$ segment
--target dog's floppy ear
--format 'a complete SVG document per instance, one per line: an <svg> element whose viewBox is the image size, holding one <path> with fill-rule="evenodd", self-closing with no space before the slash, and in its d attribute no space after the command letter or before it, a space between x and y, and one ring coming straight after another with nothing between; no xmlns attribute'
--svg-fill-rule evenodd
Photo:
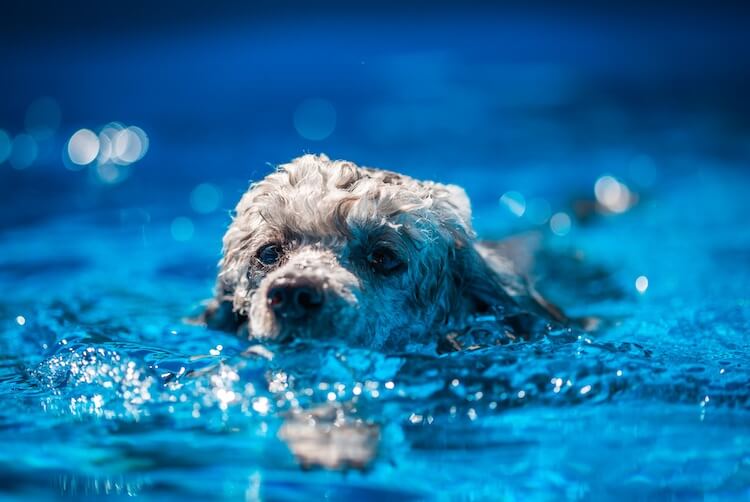
<svg viewBox="0 0 750 502"><path fill-rule="evenodd" d="M236 206L232 220L223 238L222 256L219 265L219 271L214 291L214 298L206 304L204 311L197 321L213 329L228 331L236 331L248 322L246 312L239 310L235 297L238 287L240 292L246 291L248 287L248 279L246 271L246 267L253 228L258 226L257 220L250 217L247 212L253 202L254 193L252 188L245 192Z"/></svg>
<svg viewBox="0 0 750 502"><path fill-rule="evenodd" d="M484 242L476 243L472 246L473 253L468 253L468 260L464 261L464 273L467 278L464 288L465 294L474 303L476 310L481 312L483 306L491 307L500 305L504 307L505 315L513 316L517 314L533 314L565 323L569 320L562 311L538 292L529 277L535 250L539 245L539 235L529 234L493 243Z"/></svg>
<svg viewBox="0 0 750 502"><path fill-rule="evenodd" d="M463 304L470 313L484 313L495 307L500 306L507 308L514 308L516 304L511 292L513 287L511 270L508 264L490 257L483 256L472 242L456 242L453 271L453 278L459 302Z"/></svg>
<svg viewBox="0 0 750 502"><path fill-rule="evenodd" d="M449 314L472 313L487 312L490 308L500 305L508 307L515 304L505 282L512 279L512 265L498 257L484 254L482 249L476 245L475 235L471 221L472 214L470 200L463 188L455 185L425 182L424 186L429 190L429 195L432 200L432 210L436 212L440 225L450 240L449 257L452 286Z"/></svg>

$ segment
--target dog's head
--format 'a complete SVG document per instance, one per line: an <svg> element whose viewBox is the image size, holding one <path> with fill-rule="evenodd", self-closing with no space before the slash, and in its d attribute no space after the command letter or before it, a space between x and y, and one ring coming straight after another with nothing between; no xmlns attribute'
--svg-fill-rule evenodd
<svg viewBox="0 0 750 502"><path fill-rule="evenodd" d="M290 162L250 187L236 207L236 214L226 234L217 288L220 301L231 302L234 312L247 319L251 336L265 338L346 336L356 342L380 345L384 342L424 333L459 318L484 303L493 303L501 290L493 273L475 249L469 199L460 187L420 181L395 173L360 167L346 161L332 161L324 156L306 155Z"/></svg>

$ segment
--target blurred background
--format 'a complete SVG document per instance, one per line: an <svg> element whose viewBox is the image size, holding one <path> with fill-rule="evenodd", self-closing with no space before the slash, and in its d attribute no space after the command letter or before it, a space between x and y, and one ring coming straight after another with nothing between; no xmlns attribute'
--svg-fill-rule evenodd
<svg viewBox="0 0 750 502"><path fill-rule="evenodd" d="M744 170L750 151L750 101L747 94L750 71L750 32L745 7L678 3L656 6L648 2L601 3L513 2L500 5L379 2L375 5L343 3L247 2L131 1L124 4L83 2L17 2L4 6L0 26L0 195L7 210L0 213L0 228L16 227L67 214L111 211L122 220L180 219L172 226L177 240L188 240L204 215L231 209L249 181L260 177L274 165L309 151L467 186L476 206L494 206L506 191L529 198L528 187L554 207L579 194L591 195L597 177L608 174L646 191L665 176L702 168L694 163L675 166L678 160L706 156ZM478 227L497 228L479 218Z"/></svg>

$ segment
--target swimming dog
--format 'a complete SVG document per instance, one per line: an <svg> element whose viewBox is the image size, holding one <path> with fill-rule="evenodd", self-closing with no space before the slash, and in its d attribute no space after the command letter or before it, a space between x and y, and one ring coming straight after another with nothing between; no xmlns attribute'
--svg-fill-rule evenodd
<svg viewBox="0 0 750 502"><path fill-rule="evenodd" d="M497 312L509 315L526 312L564 322L562 313L538 294L514 262L504 255L502 247L478 241L472 227L470 201L462 187L421 180L386 170L358 166L350 161L331 160L324 155L305 155L284 164L263 179L251 185L237 205L232 221L225 235L214 298L205 310L204 321L215 328L246 329L252 338L279 340L300 337L345 337L355 343L378 347L437 336L465 324L474 316Z"/></svg>

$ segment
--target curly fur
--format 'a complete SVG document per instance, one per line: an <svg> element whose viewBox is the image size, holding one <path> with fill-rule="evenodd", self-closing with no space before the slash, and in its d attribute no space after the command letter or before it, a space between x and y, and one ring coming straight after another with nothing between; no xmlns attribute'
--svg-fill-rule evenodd
<svg viewBox="0 0 750 502"><path fill-rule="evenodd" d="M497 304L509 309L530 296L527 286L508 261L477 242L471 224L470 202L464 190L457 186L417 180L394 172L356 166L353 162L329 159L323 155L305 155L279 167L274 173L251 185L236 207L235 216L224 237L215 299L205 315L210 325L247 325L251 337L264 338L311 335L322 337L347 336L357 343L381 346L425 337L464 322L470 315ZM269 286L280 281L298 278L316 282L324 288L326 300L322 312L307 324L290 326L275 317L266 300ZM404 271L387 277L372 270L366 258L374 246L386 246L405 262ZM259 249L267 243L277 243L283 248L283 259L272 267L262 265L256 258Z"/></svg>

